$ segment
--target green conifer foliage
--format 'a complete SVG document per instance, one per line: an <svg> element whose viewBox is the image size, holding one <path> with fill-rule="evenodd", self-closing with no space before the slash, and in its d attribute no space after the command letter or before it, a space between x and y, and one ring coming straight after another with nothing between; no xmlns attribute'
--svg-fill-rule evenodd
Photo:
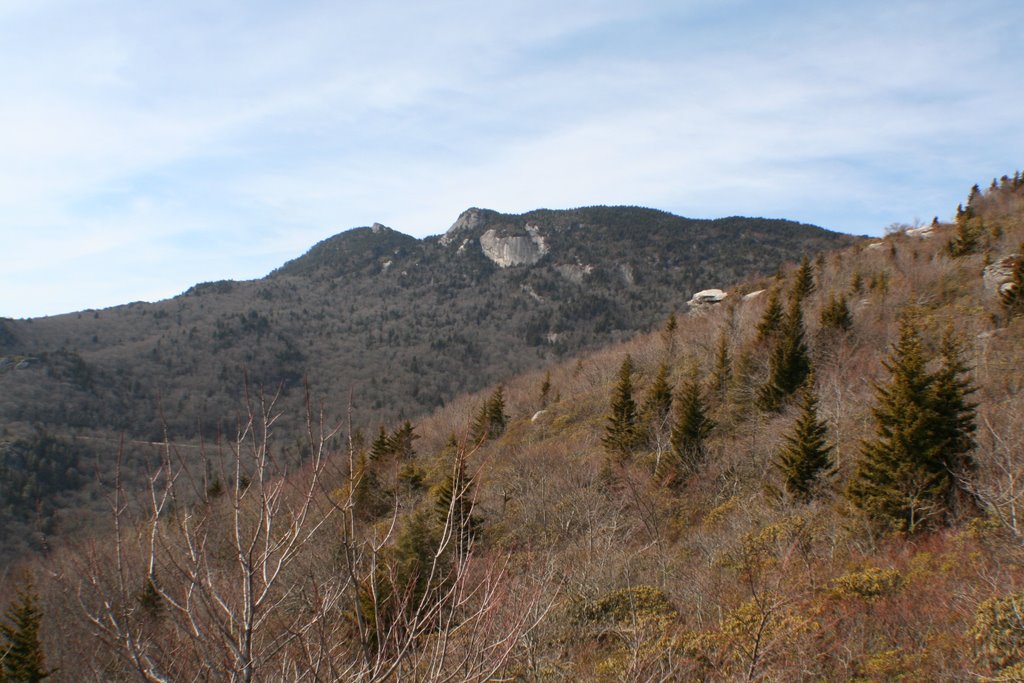
<svg viewBox="0 0 1024 683"><path fill-rule="evenodd" d="M415 428L409 420L405 420L401 426L395 430L389 439L391 450L400 461L405 461L410 460L415 457L414 440L421 438L414 432Z"/></svg>
<svg viewBox="0 0 1024 683"><path fill-rule="evenodd" d="M973 446L974 410L967 397L973 389L964 377L967 369L960 357L959 347L950 340L944 344L942 368L930 374L918 330L910 319L905 317L901 322L900 335L883 364L890 374L889 382L876 385L876 405L873 410L876 423L876 436L862 444L861 457L846 494L850 501L877 522L911 532L946 521L959 476L965 476L970 468L970 451Z"/></svg>
<svg viewBox="0 0 1024 683"><path fill-rule="evenodd" d="M676 336L678 325L677 316L673 311L666 320L662 333L662 338L666 356L671 359L675 356L677 343Z"/></svg>
<svg viewBox="0 0 1024 683"><path fill-rule="evenodd" d="M768 302L761 319L757 327L758 335L758 341L763 341L768 339L781 329L783 318L783 311L780 299L780 293L778 287L773 287L769 294Z"/></svg>
<svg viewBox="0 0 1024 683"><path fill-rule="evenodd" d="M473 442L477 443L496 438L505 432L508 417L505 413L505 404L503 394L503 386L499 385L481 407L473 422L471 432L471 438Z"/></svg>
<svg viewBox="0 0 1024 683"><path fill-rule="evenodd" d="M851 295L858 295L863 293L865 286L863 276L860 271L855 271L851 277L850 288Z"/></svg>
<svg viewBox="0 0 1024 683"><path fill-rule="evenodd" d="M770 358L768 379L758 392L758 404L762 409L770 411L780 410L787 398L796 392L806 379L810 369L810 360L805 338L801 300L794 291L789 304L780 335L775 344Z"/></svg>
<svg viewBox="0 0 1024 683"><path fill-rule="evenodd" d="M551 392L552 388L551 375L550 371L547 371L540 387L540 408L543 409L547 408L551 398Z"/></svg>
<svg viewBox="0 0 1024 683"><path fill-rule="evenodd" d="M805 255L802 259L799 267L796 272L793 295L801 301L805 300L807 296L813 292L816 288L814 278L813 269L809 258Z"/></svg>
<svg viewBox="0 0 1024 683"><path fill-rule="evenodd" d="M15 602L10 605L5 613L6 623L0 625L0 672L2 683L35 683L48 677L50 672L45 671L44 654L39 637L39 630L42 614L35 595L30 587L19 593Z"/></svg>
<svg viewBox="0 0 1024 683"><path fill-rule="evenodd" d="M974 435L976 431L977 404L971 401L970 396L977 391L969 376L969 369L963 358L963 345L950 327L945 331L940 350L941 365L934 374L934 406L936 413L936 433L943 468L947 475L947 508L954 509L963 490L963 483L976 468L972 454L976 445Z"/></svg>
<svg viewBox="0 0 1024 683"><path fill-rule="evenodd" d="M676 402L676 413L672 431L671 440L676 461L677 475L679 479L695 470L703 460L706 454L706 440L715 425L708 415L708 408L704 400L696 372L692 372L680 389Z"/></svg>
<svg viewBox="0 0 1024 683"><path fill-rule="evenodd" d="M627 459L642 444L643 436L639 426L637 405L633 397L633 387L632 383L633 367L631 356L627 355L620 368L618 375L618 381L613 391L605 432L602 441L608 454L614 459L619 460Z"/></svg>
<svg viewBox="0 0 1024 683"><path fill-rule="evenodd" d="M456 540L459 551L465 553L480 531L480 521L474 514L473 481L465 471L464 457L457 457L453 473L448 475L434 488L434 507L438 525L442 528L449 528Z"/></svg>
<svg viewBox="0 0 1024 683"><path fill-rule="evenodd" d="M821 324L823 328L843 331L847 331L852 328L853 322L852 317L847 302L846 297L842 295L836 296L834 293L830 295L829 303L822 309L821 316Z"/></svg>
<svg viewBox="0 0 1024 683"><path fill-rule="evenodd" d="M816 482L824 475L828 474L832 467L831 455L832 447L827 440L827 426L818 416L817 399L814 392L814 378L811 372L802 388L800 412L791 432L784 437L785 444L778 454L775 465L782 475L786 491L795 499L807 503L814 495Z"/></svg>
<svg viewBox="0 0 1024 683"><path fill-rule="evenodd" d="M732 379L732 361L730 351L730 341L728 330L723 330L717 347L714 366L711 375L711 390L718 401L723 401Z"/></svg>
<svg viewBox="0 0 1024 683"><path fill-rule="evenodd" d="M384 425L382 423L379 428L379 432L372 444L369 457L374 462L382 461L392 454L391 441Z"/></svg>
<svg viewBox="0 0 1024 683"><path fill-rule="evenodd" d="M669 370L667 364L661 363L654 381L647 391L641 412L641 417L648 434L661 429L667 424L673 400L671 387L668 382Z"/></svg>

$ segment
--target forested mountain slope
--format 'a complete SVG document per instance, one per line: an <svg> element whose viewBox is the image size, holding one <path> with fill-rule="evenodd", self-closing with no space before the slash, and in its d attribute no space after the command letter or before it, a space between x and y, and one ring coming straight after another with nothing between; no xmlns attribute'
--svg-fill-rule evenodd
<svg viewBox="0 0 1024 683"><path fill-rule="evenodd" d="M147 443L217 438L233 431L246 388L281 389L278 433L298 434L307 380L314 395L338 404L352 392L356 425L422 415L456 396L561 357L649 330L673 310L682 310L693 291L776 270L785 260L856 242L857 238L787 221L743 218L692 220L645 208L595 207L565 211L538 210L517 217L479 209L468 209L445 235L418 240L379 225L350 230L321 242L304 255L258 281L201 283L174 299L30 320L0 320L0 447L11 454L2 461L8 485L0 485L0 547L27 542L40 549L48 537L78 528L80 506L97 507L96 472L109 485L119 438L127 439L125 480L131 489L154 457Z"/></svg>
<svg viewBox="0 0 1024 683"><path fill-rule="evenodd" d="M119 532L99 544L81 543L28 568L40 600L41 643L56 679L125 680L491 680L542 681L808 680L921 681L1018 680L1024 670L1024 531L1019 521L1024 510L1024 298L1024 184L1018 174L972 194L953 222L895 234L786 267L778 277L747 280L715 307L666 320L661 329L460 398L415 423L393 422L364 436L347 431L344 405L333 405L324 423L314 411L299 466L268 427L277 410L254 401L249 422L224 448L238 466L204 475L203 457L169 448L153 479L149 504L118 507ZM531 254L522 242L502 253Z"/></svg>

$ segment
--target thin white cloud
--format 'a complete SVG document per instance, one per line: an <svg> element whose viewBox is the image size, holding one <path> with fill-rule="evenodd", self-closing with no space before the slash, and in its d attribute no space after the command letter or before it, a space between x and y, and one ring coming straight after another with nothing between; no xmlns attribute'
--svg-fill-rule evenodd
<svg viewBox="0 0 1024 683"><path fill-rule="evenodd" d="M118 0L75 3L0 1L0 90L0 237L11 259L0 271L0 315L35 315L175 294L199 280L258 276L334 232L377 220L418 235L440 232L469 204L514 211L595 203L645 204L696 216L751 214L788 217L851 231L878 231L891 222L947 214L972 182L1011 171L1024 134L1016 122L1024 101L1015 55L1024 9L1001 2L856 3L655 2L475 3L190 2L156 5Z"/></svg>

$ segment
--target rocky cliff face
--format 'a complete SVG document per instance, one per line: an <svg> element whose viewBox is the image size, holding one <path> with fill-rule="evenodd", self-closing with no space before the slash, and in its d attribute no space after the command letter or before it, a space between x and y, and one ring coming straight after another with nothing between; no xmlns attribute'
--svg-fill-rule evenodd
<svg viewBox="0 0 1024 683"><path fill-rule="evenodd" d="M512 266L536 264L549 250L538 226L529 224L525 226L526 234L501 236L493 229L487 230L479 239L480 247L487 258L500 267L505 268Z"/></svg>

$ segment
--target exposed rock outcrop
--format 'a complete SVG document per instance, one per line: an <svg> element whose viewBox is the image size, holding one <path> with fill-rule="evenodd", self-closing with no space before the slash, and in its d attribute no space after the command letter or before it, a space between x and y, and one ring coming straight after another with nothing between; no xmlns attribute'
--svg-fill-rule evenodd
<svg viewBox="0 0 1024 683"><path fill-rule="evenodd" d="M481 226L485 220L485 211L478 208L473 207L463 211L444 235L440 239L441 244L448 245L455 241L460 234L464 232L471 231Z"/></svg>
<svg viewBox="0 0 1024 683"><path fill-rule="evenodd" d="M724 300L729 295L721 289L708 289L695 293L687 303L691 310L700 311L717 304Z"/></svg>
<svg viewBox="0 0 1024 683"><path fill-rule="evenodd" d="M480 238L480 246L486 257L500 267L504 268L521 265L532 265L536 263L548 252L548 248L536 225L526 224L526 235L499 236L494 229L487 230Z"/></svg>
<svg viewBox="0 0 1024 683"><path fill-rule="evenodd" d="M983 282L985 290L994 294L1000 293L1013 277L1013 270L1018 260L1023 256L1019 254L1010 254L995 261L984 269L983 274Z"/></svg>

